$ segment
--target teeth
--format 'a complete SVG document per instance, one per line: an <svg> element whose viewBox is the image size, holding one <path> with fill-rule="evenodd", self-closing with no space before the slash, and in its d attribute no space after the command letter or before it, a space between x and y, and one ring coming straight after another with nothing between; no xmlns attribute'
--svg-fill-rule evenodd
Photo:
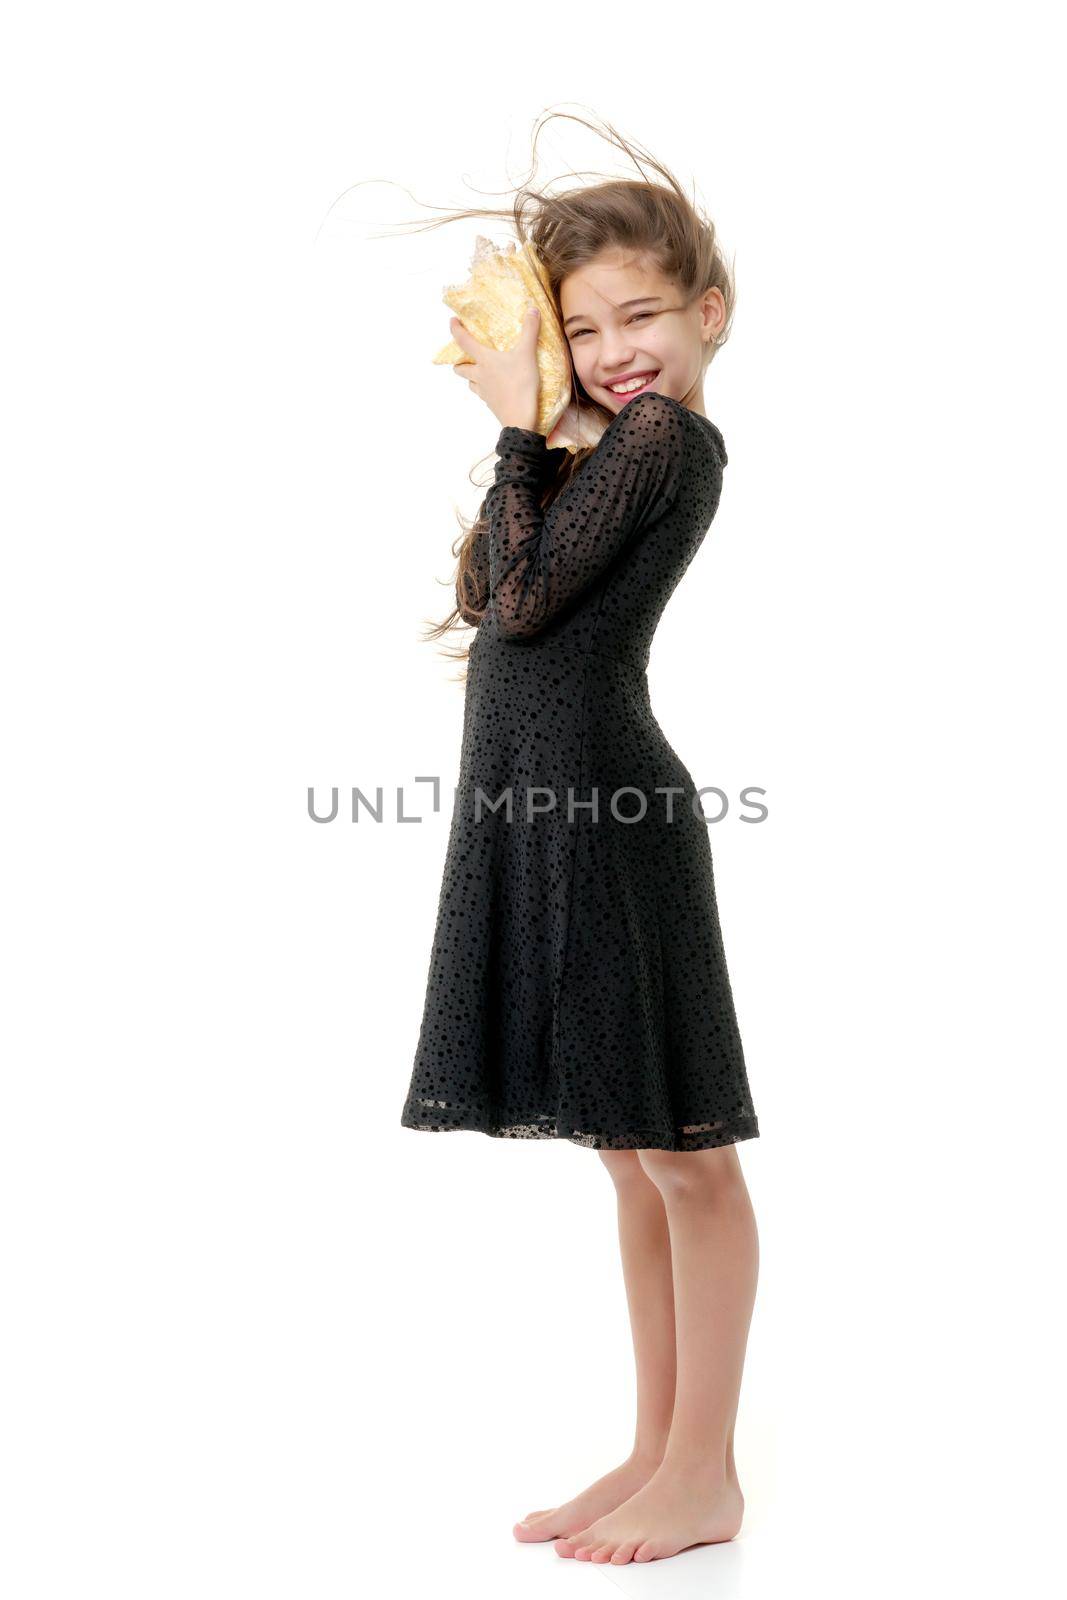
<svg viewBox="0 0 1067 1600"><path fill-rule="evenodd" d="M618 394L628 393L645 386L652 381L656 373L645 377L635 379L621 385L608 385L612 392Z"/></svg>

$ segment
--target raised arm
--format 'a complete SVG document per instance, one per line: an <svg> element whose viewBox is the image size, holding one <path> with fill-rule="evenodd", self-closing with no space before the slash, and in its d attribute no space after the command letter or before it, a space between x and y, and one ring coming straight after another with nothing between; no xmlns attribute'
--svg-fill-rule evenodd
<svg viewBox="0 0 1067 1600"><path fill-rule="evenodd" d="M680 403L651 390L630 400L605 429L595 452L545 511L539 506L549 459L544 435L506 425L499 434L495 480L487 492L489 580L501 632L524 637L535 634L599 578L634 534L662 516L677 496L686 450L686 426Z"/></svg>

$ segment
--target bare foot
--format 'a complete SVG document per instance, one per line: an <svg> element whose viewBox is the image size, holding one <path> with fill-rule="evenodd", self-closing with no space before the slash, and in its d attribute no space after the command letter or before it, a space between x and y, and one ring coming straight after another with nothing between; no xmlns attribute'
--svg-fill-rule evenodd
<svg viewBox="0 0 1067 1600"><path fill-rule="evenodd" d="M621 1564L669 1557L695 1544L729 1541L740 1531L745 1503L735 1474L688 1469L665 1461L647 1482L627 1500L578 1531L557 1539L554 1547L560 1556L601 1563Z"/></svg>
<svg viewBox="0 0 1067 1600"><path fill-rule="evenodd" d="M632 1457L599 1479L571 1500L554 1508L529 1513L523 1521L514 1525L513 1533L520 1542L541 1542L583 1530L595 1519L604 1516L635 1494L654 1474L659 1464L658 1459Z"/></svg>

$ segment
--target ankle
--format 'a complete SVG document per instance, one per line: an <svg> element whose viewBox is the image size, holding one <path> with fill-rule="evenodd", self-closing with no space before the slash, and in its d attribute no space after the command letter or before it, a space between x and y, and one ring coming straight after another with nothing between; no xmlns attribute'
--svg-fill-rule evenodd
<svg viewBox="0 0 1067 1600"><path fill-rule="evenodd" d="M651 1472L657 1469L663 1460L666 1453L667 1439L651 1442L635 1442L628 1459L633 1464Z"/></svg>
<svg viewBox="0 0 1067 1600"><path fill-rule="evenodd" d="M665 1450L661 1458L661 1464L665 1469L686 1477L700 1477L718 1484L734 1480L736 1476L727 1460L724 1452L709 1451L706 1447L676 1443Z"/></svg>

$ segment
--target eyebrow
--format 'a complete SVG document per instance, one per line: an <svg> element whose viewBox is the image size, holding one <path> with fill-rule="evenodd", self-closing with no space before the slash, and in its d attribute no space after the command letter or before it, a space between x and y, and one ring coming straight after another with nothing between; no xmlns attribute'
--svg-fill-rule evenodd
<svg viewBox="0 0 1067 1600"><path fill-rule="evenodd" d="M616 308L622 310L640 304L660 301L662 297L658 296L645 296L623 302ZM573 321L592 320L588 313L577 313L565 319L563 326L568 327Z"/></svg>

